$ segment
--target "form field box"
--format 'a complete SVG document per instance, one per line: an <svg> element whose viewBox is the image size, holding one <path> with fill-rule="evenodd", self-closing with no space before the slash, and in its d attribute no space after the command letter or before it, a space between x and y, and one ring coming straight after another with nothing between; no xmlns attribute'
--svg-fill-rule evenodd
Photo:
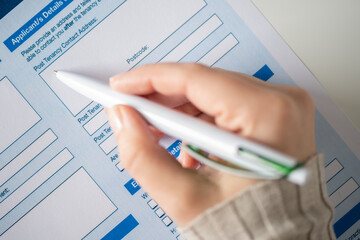
<svg viewBox="0 0 360 240"><path fill-rule="evenodd" d="M40 75L51 89L72 114L74 117L90 104L93 102L89 99L78 93L58 80L55 75L53 70L45 71Z"/></svg>
<svg viewBox="0 0 360 240"><path fill-rule="evenodd" d="M56 141L57 137L53 132L53 131L49 129L39 137L33 142L25 149L0 170L0 186L6 182L25 166L43 151L55 141Z"/></svg>
<svg viewBox="0 0 360 240"><path fill-rule="evenodd" d="M27 101L9 80L6 76L0 80L0 107L1 111L0 124L0 134L1 138L0 143L0 154L4 151L38 122L42 119L41 118Z"/></svg>
<svg viewBox="0 0 360 240"><path fill-rule="evenodd" d="M180 28L190 19L198 13L202 8L206 6L206 2L202 0L169 0L165 1L161 0L144 1L138 0L126 1L99 24L76 43L72 46L69 46L59 58L40 73L40 75L60 100L74 116L75 116L92 102L59 82L55 75L53 70L58 70L71 71L92 77L107 84L109 77L132 68L150 53L166 39ZM136 17L131 18L132 25L127 23L132 12L136 13ZM137 28L132 26L141 26L141 31ZM69 35L63 38L67 39L71 36L69 31ZM148 49L144 52L141 52L144 48ZM119 23L115 27L114 23ZM142 55L137 55L140 51Z"/></svg>
<svg viewBox="0 0 360 240"><path fill-rule="evenodd" d="M114 134L113 134L109 137L103 142L99 145L102 150L103 150L106 155L107 155L117 147L116 138Z"/></svg>
<svg viewBox="0 0 360 240"><path fill-rule="evenodd" d="M347 182L340 187L333 193L330 196L330 200L332 203L335 208L355 191L359 188L359 186L352 177Z"/></svg>
<svg viewBox="0 0 360 240"><path fill-rule="evenodd" d="M343 167L337 159L335 158L331 163L326 166L325 171L326 181L328 181L332 178L343 169Z"/></svg>
<svg viewBox="0 0 360 240"><path fill-rule="evenodd" d="M178 45L167 55L162 59L161 58L160 62L177 62L179 61L187 54L204 40L219 27L223 24L221 20L215 15L214 15L204 23L190 35Z"/></svg>
<svg viewBox="0 0 360 240"><path fill-rule="evenodd" d="M36 240L49 239L59 240L68 239L82 239L114 212L118 209L109 199L83 168L81 168L44 199L34 208L29 212L14 225L5 232L2 237L7 240L28 239L38 239Z"/></svg>
<svg viewBox="0 0 360 240"><path fill-rule="evenodd" d="M230 34L226 37L218 44L213 48L198 61L198 63L205 64L203 65L211 66L215 64L218 61L232 49L239 43L237 39L235 38L233 34Z"/></svg>
<svg viewBox="0 0 360 240"><path fill-rule="evenodd" d="M90 134L88 135L92 135L101 127L107 122L108 122L108 118L104 111L102 111L100 112L90 120L83 126L85 130Z"/></svg>
<svg viewBox="0 0 360 240"><path fill-rule="evenodd" d="M31 177L23 184L18 188L7 198L0 204L0 220L9 212L19 204L46 181L54 174L59 170L68 162L74 157L66 148L58 154L49 162Z"/></svg>
<svg viewBox="0 0 360 240"><path fill-rule="evenodd" d="M124 167L120 164L122 163L117 163L119 164L116 164L117 169L121 172L125 171L124 170Z"/></svg>

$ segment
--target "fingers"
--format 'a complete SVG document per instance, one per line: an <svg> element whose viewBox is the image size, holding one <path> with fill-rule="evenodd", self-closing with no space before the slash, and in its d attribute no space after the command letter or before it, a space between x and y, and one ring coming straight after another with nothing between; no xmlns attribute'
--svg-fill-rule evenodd
<svg viewBox="0 0 360 240"><path fill-rule="evenodd" d="M180 186L182 182L188 182L193 173L189 170L183 169L179 163L164 149L157 144L158 140L156 135L149 128L146 123L136 110L127 106L117 106L107 111L113 131L115 132L118 144L121 163L127 170L139 183L145 189L152 194L155 199L163 199L164 194L168 196L175 193L176 189L174 185Z"/></svg>
<svg viewBox="0 0 360 240"><path fill-rule="evenodd" d="M173 108L189 103L185 96L167 96L154 92L154 93L144 96L144 97L152 101L163 105L168 107Z"/></svg>
<svg viewBox="0 0 360 240"><path fill-rule="evenodd" d="M168 97L186 99L200 112L212 117L217 126L263 144L299 159L303 159L314 152L315 147L313 133L313 108L311 102L302 89L289 86L280 86L261 81L253 77L244 74L209 68L198 64L182 64L168 63L143 66L112 78L111 83L112 87L119 91L132 94L145 95L151 95L155 93L166 96L163 101Z"/></svg>
<svg viewBox="0 0 360 240"><path fill-rule="evenodd" d="M235 115L234 108L244 112L248 109L252 109L253 105L262 105L257 102L262 101L266 102L266 92L260 82L256 81L250 81L246 79L245 75L241 78L233 73L224 74L225 70L213 69L197 64L176 64L168 63L164 64L147 65L137 68L112 78L111 85L116 90L131 94L146 95L156 92L166 96L184 96L196 107L201 111L211 116L218 118L220 126L230 130L236 130L239 126L239 122L231 122L231 117ZM263 96L260 98L254 98L254 96Z"/></svg>
<svg viewBox="0 0 360 240"><path fill-rule="evenodd" d="M175 108L177 110L192 116L197 116L202 113L201 112L201 111L194 106L193 104L189 103L185 103L185 104L178 106Z"/></svg>
<svg viewBox="0 0 360 240"><path fill-rule="evenodd" d="M193 158L185 152L184 151L180 151L180 154L178 158L179 161L184 168L188 168L192 169L197 167L199 166L199 162Z"/></svg>

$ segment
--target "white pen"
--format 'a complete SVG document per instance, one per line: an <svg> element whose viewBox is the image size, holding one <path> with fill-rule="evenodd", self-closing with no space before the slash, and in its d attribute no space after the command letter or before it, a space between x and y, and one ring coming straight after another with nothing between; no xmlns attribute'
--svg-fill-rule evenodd
<svg viewBox="0 0 360 240"><path fill-rule="evenodd" d="M305 182L307 175L306 169L293 158L284 154L267 147L246 139L234 134L220 129L213 125L193 117L153 102L139 96L130 95L117 92L104 83L88 77L64 71L55 71L57 78L74 90L87 97L109 108L119 104L131 106L141 113L145 119L155 127L170 136L177 138L188 144L182 147L191 155L201 162L214 168L243 176L256 178L269 179L277 179L285 177L290 181L300 185ZM227 164L211 159L207 153L215 156L227 162Z"/></svg>

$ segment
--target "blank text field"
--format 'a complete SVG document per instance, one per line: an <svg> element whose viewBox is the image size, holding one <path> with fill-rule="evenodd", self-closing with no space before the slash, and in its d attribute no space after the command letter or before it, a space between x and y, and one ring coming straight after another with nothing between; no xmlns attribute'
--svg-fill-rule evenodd
<svg viewBox="0 0 360 240"><path fill-rule="evenodd" d="M226 54L234 47L238 44L238 40L232 35L234 34L230 34L204 56L197 62L205 65L209 66L213 65Z"/></svg>
<svg viewBox="0 0 360 240"><path fill-rule="evenodd" d="M331 163L327 165L325 169L326 181L328 181L332 178L339 172L343 169L343 167L337 159L335 158Z"/></svg>
<svg viewBox="0 0 360 240"><path fill-rule="evenodd" d="M72 154L66 149L64 149L58 154L48 163L42 168L37 172L23 184L13 193L0 204L0 219L2 218L10 211L14 208L41 185L60 169L68 162L73 158Z"/></svg>
<svg viewBox="0 0 360 240"><path fill-rule="evenodd" d="M204 23L196 30L189 36L171 51L168 55L163 58L160 62L178 62L182 58L205 39L213 32L219 27L223 24L222 23L220 19L215 15L214 15Z"/></svg>
<svg viewBox="0 0 360 240"><path fill-rule="evenodd" d="M81 111L88 106L91 101L66 86L59 81L54 74L54 70L63 70L85 75L104 82L108 83L108 78L120 72L127 71L138 63L149 54L166 39L200 11L207 3L203 0L156 0L148 1L135 0L131 1L126 1L99 24L88 33L84 34L81 38L80 42L73 41L74 45L65 50L59 58L40 73L40 75L61 101L73 115L77 115ZM61 42L70 37L70 32L65 32ZM139 56L137 55L146 47L147 50ZM133 26L141 26L141 32L138 28ZM133 13L136 13L137 17L133 17ZM127 23L131 18L131 24ZM114 23L118 23L114 28Z"/></svg>
<svg viewBox="0 0 360 240"><path fill-rule="evenodd" d="M114 134L113 134L109 137L103 142L99 145L102 150L103 150L105 154L108 154L117 147L116 139Z"/></svg>
<svg viewBox="0 0 360 240"><path fill-rule="evenodd" d="M1 111L0 124L0 133L1 137L0 146L0 154L4 151L32 127L41 119L32 107L9 80L6 76L2 79L0 79L0 107Z"/></svg>
<svg viewBox="0 0 360 240"><path fill-rule="evenodd" d="M33 209L7 231L3 235L4 239L12 240L19 239L82 239L108 217L117 209L104 193L82 167L80 169L43 200Z"/></svg>
<svg viewBox="0 0 360 240"><path fill-rule="evenodd" d="M94 117L90 120L83 126L86 131L91 135L95 133L99 128L105 124L108 120L107 116L104 111L101 111Z"/></svg>
<svg viewBox="0 0 360 240"><path fill-rule="evenodd" d="M333 204L334 207L338 206L338 205L353 193L359 186L352 177L350 179L333 193L330 196L330 200Z"/></svg>
<svg viewBox="0 0 360 240"><path fill-rule="evenodd" d="M0 186L2 185L18 172L34 158L50 145L57 139L56 135L49 129L39 137L33 142L24 150L0 170Z"/></svg>
<svg viewBox="0 0 360 240"><path fill-rule="evenodd" d="M92 102L92 100L85 97L64 84L58 80L57 80L53 70L49 69L51 70L47 70L41 74L40 75L48 85L61 101L74 116L75 116L85 108Z"/></svg>

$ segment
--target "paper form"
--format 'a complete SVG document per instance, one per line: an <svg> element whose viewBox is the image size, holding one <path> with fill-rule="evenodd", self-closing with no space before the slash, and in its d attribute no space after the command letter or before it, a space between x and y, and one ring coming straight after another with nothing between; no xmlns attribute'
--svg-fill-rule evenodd
<svg viewBox="0 0 360 240"><path fill-rule="evenodd" d="M246 73L270 82L300 86L309 91L314 98L317 107L316 120L316 136L319 152L325 153L328 192L336 210L334 222L335 231L339 239L346 239L359 228L359 216L355 214L360 208L359 172L360 168L360 134L334 104L307 69L270 26L249 0L228 1L202 0L167 0L139 1L74 0L36 1L24 0L0 19L0 94L0 106L3 110L0 125L0 175L0 215L0 239L17 239L28 235L38 239L48 239L52 236L60 236L67 239L183 239L172 220L123 168L117 152L115 139L101 105L77 94L58 82L52 70L66 70L84 74L106 81L112 75L144 64L168 61L199 62L208 65ZM167 138L160 141L174 156L179 154L179 141ZM44 222L40 217L49 216L59 216L58 220ZM20 111L14 111L7 103L19 106ZM24 230L34 229L30 233Z"/></svg>

